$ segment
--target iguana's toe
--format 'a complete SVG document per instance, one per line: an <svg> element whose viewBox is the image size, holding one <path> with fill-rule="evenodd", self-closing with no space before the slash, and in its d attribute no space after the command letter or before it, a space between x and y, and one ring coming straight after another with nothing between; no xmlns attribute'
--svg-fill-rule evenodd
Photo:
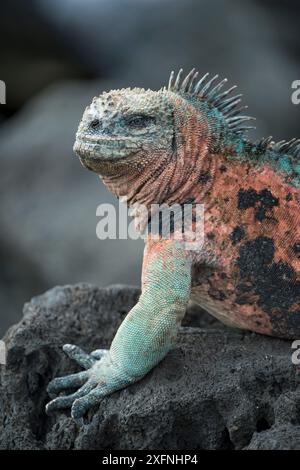
<svg viewBox="0 0 300 470"><path fill-rule="evenodd" d="M71 413L72 418L78 422L82 422L80 421L89 410L91 408L96 405L100 403L103 397L109 393L105 386L99 386L93 390L85 396L81 398L77 398L74 402L72 406Z"/></svg>
<svg viewBox="0 0 300 470"><path fill-rule="evenodd" d="M88 380L89 376L88 372L87 371L83 371L78 373L66 376L53 379L48 385L47 390L48 394L51 396L56 395L62 391L69 388L73 388L80 387Z"/></svg>
<svg viewBox="0 0 300 470"><path fill-rule="evenodd" d="M93 381L90 380L85 384L76 392L70 395L57 397L49 403L47 404L46 409L46 413L49 414L54 411L71 407L74 401L79 398L84 396L90 392L96 385L97 384Z"/></svg>
<svg viewBox="0 0 300 470"><path fill-rule="evenodd" d="M85 369L90 369L95 363L97 359L89 354L85 352L79 347L75 345L69 344L65 344L63 347L64 352L73 360L77 362L79 365Z"/></svg>

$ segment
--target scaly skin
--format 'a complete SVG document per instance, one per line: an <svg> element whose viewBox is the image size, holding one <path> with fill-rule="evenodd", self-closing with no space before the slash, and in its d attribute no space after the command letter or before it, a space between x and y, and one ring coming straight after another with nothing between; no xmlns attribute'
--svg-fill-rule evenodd
<svg viewBox="0 0 300 470"><path fill-rule="evenodd" d="M190 297L226 324L264 334L288 338L300 337L300 169L298 140L276 144L269 138L253 144L245 138L247 116L243 116L237 108L241 96L229 98L231 91L221 91L225 81L213 86L216 77L209 81L206 75L196 83L197 73L193 71L182 81L180 72L176 78L171 74L169 86L156 92L136 88L112 91L95 98L84 114L77 133L74 149L84 166L100 175L107 187L118 197L127 198L129 205L144 204L148 216L137 221L141 231L147 224L152 204L204 204L204 241L194 250L189 250L185 243L187 234L180 240L176 238L178 227L173 230L168 240L162 236L155 240L150 230L146 240L141 297L119 328L109 351L97 350L88 355L75 346L67 345L63 349L87 371L55 379L49 385L49 393L54 396L70 388L79 387L78 391L70 395L54 398L47 406L47 412L70 406L73 418L80 421L88 409L99 402L103 397L140 379L161 360L174 345L178 328Z"/></svg>

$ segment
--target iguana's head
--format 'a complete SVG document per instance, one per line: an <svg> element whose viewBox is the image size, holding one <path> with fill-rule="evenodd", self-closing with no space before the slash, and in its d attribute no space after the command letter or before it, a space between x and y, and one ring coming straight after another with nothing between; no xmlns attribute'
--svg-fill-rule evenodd
<svg viewBox="0 0 300 470"><path fill-rule="evenodd" d="M74 150L79 156L83 165L97 172L113 166L117 166L125 160L133 165L143 165L146 159L162 151L169 152L172 145L173 127L172 108L165 91L161 90L157 92L138 88L130 89L114 90L94 98L90 106L86 108L76 136Z"/></svg>
<svg viewBox="0 0 300 470"><path fill-rule="evenodd" d="M145 90L141 88L114 90L94 98L90 106L86 108L76 136L74 150L85 167L101 175L111 190L118 195L130 195L131 200L137 200L137 190L140 194L145 181L151 184L152 194L156 194L158 203L164 200L167 193L173 192L187 183L191 184L191 177L196 179L203 169L207 155L218 152L222 148L233 146L237 141L240 148L245 128L243 124L249 117L240 115L240 111L237 107L241 95L227 98L235 86L225 92L221 91L226 79L215 85L216 76L209 80L207 75L196 81L197 73L193 70L182 81L182 69L177 76L171 75L168 86L158 91ZM149 199L149 187L138 199Z"/></svg>

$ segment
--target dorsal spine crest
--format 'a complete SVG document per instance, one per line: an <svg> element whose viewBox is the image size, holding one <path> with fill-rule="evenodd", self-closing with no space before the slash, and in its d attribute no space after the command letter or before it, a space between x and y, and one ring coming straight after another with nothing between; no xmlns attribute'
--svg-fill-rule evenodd
<svg viewBox="0 0 300 470"><path fill-rule="evenodd" d="M210 109L214 109L220 113L224 120L229 130L237 134L242 134L255 127L247 125L247 121L256 119L244 113L248 106L237 107L241 101L242 94L228 97L237 86L233 86L225 91L221 91L223 87L227 82L226 78L217 83L215 83L219 76L216 75L209 79L209 73L204 74L197 82L198 72L192 69L182 81L183 69L180 69L177 75L172 70L168 85L168 90L178 94L190 100L193 98L207 104Z"/></svg>

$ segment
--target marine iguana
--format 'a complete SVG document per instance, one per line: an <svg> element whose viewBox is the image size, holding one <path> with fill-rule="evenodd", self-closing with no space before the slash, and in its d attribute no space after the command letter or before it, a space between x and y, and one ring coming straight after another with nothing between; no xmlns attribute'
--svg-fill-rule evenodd
<svg viewBox="0 0 300 470"><path fill-rule="evenodd" d="M253 143L246 137L251 117L244 114L245 107L239 107L241 95L232 95L235 86L223 91L227 79L217 82L218 76L205 75L199 80L194 69L183 79L181 69L176 77L172 71L168 86L156 91L138 88L115 90L99 95L86 109L78 129L74 149L84 167L100 175L106 186L119 198L127 198L129 205L142 204L149 210L152 204L183 205L188 203L204 205L204 239L197 250L187 250L183 239L177 239L174 229L168 240L161 236L154 238L150 228L146 241L142 274L142 292L138 303L129 313L119 328L109 350L98 350L88 354L73 345L65 345L63 350L86 370L76 374L54 379L49 385L48 390L53 399L47 406L47 412L71 406L72 418L80 421L85 413L105 396L140 379L162 360L175 343L178 328L185 313L187 302L191 299L228 325L282 338L295 338L300 336L300 141L296 139L276 143L269 137ZM60 392L75 388L79 389L70 395L58 396Z"/></svg>

